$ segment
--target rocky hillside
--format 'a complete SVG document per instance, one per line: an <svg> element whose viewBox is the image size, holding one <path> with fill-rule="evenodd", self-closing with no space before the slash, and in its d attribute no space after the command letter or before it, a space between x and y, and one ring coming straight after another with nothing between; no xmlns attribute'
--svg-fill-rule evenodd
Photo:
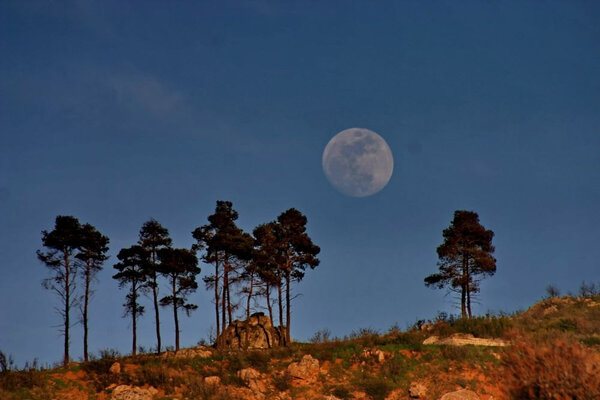
<svg viewBox="0 0 600 400"><path fill-rule="evenodd" d="M600 399L600 298L579 298L565 297L542 301L524 312L511 316L481 317L466 321L441 316L431 321L421 321L408 331L393 329L382 335L363 329L347 338L313 343L293 343L288 346L259 350L219 349L201 347L157 355L146 354L135 357L122 357L106 352L96 360L51 370L3 371L0 375L0 399L112 399L116 400L155 399L291 399L384 399L388 400L413 399L451 400L462 399Z"/></svg>

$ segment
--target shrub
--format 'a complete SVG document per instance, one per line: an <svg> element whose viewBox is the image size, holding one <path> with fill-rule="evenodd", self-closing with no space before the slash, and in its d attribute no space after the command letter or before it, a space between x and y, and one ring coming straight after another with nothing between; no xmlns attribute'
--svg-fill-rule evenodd
<svg viewBox="0 0 600 400"><path fill-rule="evenodd" d="M280 392L283 392L287 390L291 387L292 383L292 376L286 371L282 374L275 374L273 377L273 384L276 390Z"/></svg>
<svg viewBox="0 0 600 400"><path fill-rule="evenodd" d="M312 337L309 339L311 343L322 343L330 341L331 335L331 334L330 330L325 328L318 331L314 333Z"/></svg>
<svg viewBox="0 0 600 400"><path fill-rule="evenodd" d="M520 340L507 350L502 363L501 377L505 382L505 390L511 398L538 400L563 399L591 400L600 398L600 371L598 355L577 342L560 339L533 344Z"/></svg>
<svg viewBox="0 0 600 400"><path fill-rule="evenodd" d="M353 398L353 396L348 388L344 386L337 386L331 390L331 395L332 395L342 400L348 400Z"/></svg>
<svg viewBox="0 0 600 400"><path fill-rule="evenodd" d="M368 396L374 400L385 400L385 399L392 389L392 387L389 382L385 379L381 377L373 376L363 378L358 384L358 387L365 392Z"/></svg>

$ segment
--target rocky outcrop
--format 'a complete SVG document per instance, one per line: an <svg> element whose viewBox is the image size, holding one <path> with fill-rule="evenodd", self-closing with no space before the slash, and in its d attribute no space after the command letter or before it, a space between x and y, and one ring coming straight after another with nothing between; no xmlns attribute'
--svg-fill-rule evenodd
<svg viewBox="0 0 600 400"><path fill-rule="evenodd" d="M480 400L479 396L474 392L466 389L462 389L457 391L444 394L440 399L441 400Z"/></svg>
<svg viewBox="0 0 600 400"><path fill-rule="evenodd" d="M162 353L161 357L166 358L195 358L197 357L202 358L209 358L213 355L213 351L211 348L203 346L198 346L200 347L181 349L178 351L169 351Z"/></svg>
<svg viewBox="0 0 600 400"><path fill-rule="evenodd" d="M126 385L120 385L113 388L111 396L111 400L153 400L158 392L158 390L152 387L147 388L143 388Z"/></svg>
<svg viewBox="0 0 600 400"><path fill-rule="evenodd" d="M509 345L501 339L495 339L477 338L470 334L454 334L449 337L445 338L440 338L437 336L432 336L424 340L422 344L429 345L441 345L460 346L469 345L482 346L503 347Z"/></svg>
<svg viewBox="0 0 600 400"><path fill-rule="evenodd" d="M308 382L316 381L320 372L319 361L315 359L310 355L304 355L300 362L294 362L289 365L287 369L288 372L292 378Z"/></svg>
<svg viewBox="0 0 600 400"><path fill-rule="evenodd" d="M281 328L273 326L270 318L261 313L257 313L250 316L249 320L243 321L233 321L217 339L216 344L217 348L222 349L267 349L281 346L285 344L285 337Z"/></svg>

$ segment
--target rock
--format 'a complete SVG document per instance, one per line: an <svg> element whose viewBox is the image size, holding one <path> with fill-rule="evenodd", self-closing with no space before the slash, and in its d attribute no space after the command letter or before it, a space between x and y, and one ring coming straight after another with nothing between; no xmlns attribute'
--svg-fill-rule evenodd
<svg viewBox="0 0 600 400"><path fill-rule="evenodd" d="M386 354L382 351L378 349L365 349L363 352L363 356L368 358L372 357L376 359L378 363L382 364L385 362Z"/></svg>
<svg viewBox="0 0 600 400"><path fill-rule="evenodd" d="M218 386L221 382L221 378L218 376L209 376L204 378L204 382L208 385L214 386Z"/></svg>
<svg viewBox="0 0 600 400"><path fill-rule="evenodd" d="M440 338L437 336L432 336L424 340L422 344L429 345L445 345L458 346L469 345L482 346L503 347L509 345L501 339L497 339L477 338L470 334L462 334L458 333L446 338Z"/></svg>
<svg viewBox="0 0 600 400"><path fill-rule="evenodd" d="M403 400L406 398L405 395L405 391L404 391L401 389L395 389L390 392L385 399L386 400Z"/></svg>
<svg viewBox="0 0 600 400"><path fill-rule="evenodd" d="M260 372L252 368L247 368L237 371L237 376L245 382L247 383L252 380L255 380L260 378Z"/></svg>
<svg viewBox="0 0 600 400"><path fill-rule="evenodd" d="M213 356L213 351L209 347L201 346L200 347L181 349L176 352L171 351L165 352L161 355L164 358L197 358L195 357L204 358L209 358Z"/></svg>
<svg viewBox="0 0 600 400"><path fill-rule="evenodd" d="M273 326L270 318L261 313L254 313L247 321L233 321L216 340L216 346L221 349L267 349L281 346L285 344L285 337L283 329Z"/></svg>
<svg viewBox="0 0 600 400"><path fill-rule="evenodd" d="M419 382L411 382L409 390L409 396L412 398L423 398L426 396L427 392L427 387L423 384Z"/></svg>
<svg viewBox="0 0 600 400"><path fill-rule="evenodd" d="M319 374L319 361L315 359L310 355L304 355L300 362L295 362L290 364L287 369L289 373L293 378L308 381L315 381Z"/></svg>
<svg viewBox="0 0 600 400"><path fill-rule="evenodd" d="M248 368L237 371L237 375L240 379L244 381L248 387L253 393L260 394L265 393L266 389L264 382L261 380L261 376L260 372L252 368Z"/></svg>
<svg viewBox="0 0 600 400"><path fill-rule="evenodd" d="M109 369L109 373L114 374L120 374L121 372L121 366L119 362L114 362Z"/></svg>
<svg viewBox="0 0 600 400"><path fill-rule="evenodd" d="M155 396L158 392L158 390L152 387L146 388L135 387L127 385L119 385L113 389L111 396L111 400L153 400Z"/></svg>
<svg viewBox="0 0 600 400"><path fill-rule="evenodd" d="M466 389L462 389L457 391L444 394L440 399L441 400L480 400L479 396L474 392Z"/></svg>

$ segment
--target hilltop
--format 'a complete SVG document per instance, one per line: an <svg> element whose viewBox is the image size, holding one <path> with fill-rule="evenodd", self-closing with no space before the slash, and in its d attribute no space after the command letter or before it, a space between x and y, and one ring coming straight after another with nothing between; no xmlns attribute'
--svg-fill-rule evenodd
<svg viewBox="0 0 600 400"><path fill-rule="evenodd" d="M104 351L93 361L72 364L68 367L44 370L28 369L17 371L6 370L0 373L0 399L130 399L215 399L277 399L281 400L302 399L372 399L376 400L437 399L448 393L466 389L454 395L446 395L444 399L584 399L594 399L600 397L600 296L548 298L515 315L498 315L473 318L469 320L457 319L442 314L433 320L419 322L405 332L394 327L384 334L363 328L344 338L329 339L326 332L318 332L310 343L293 343L287 347L258 351L218 351L210 347L201 347L158 355L144 354L133 357L121 357L116 352ZM485 346L466 344L472 338L488 339Z"/></svg>

